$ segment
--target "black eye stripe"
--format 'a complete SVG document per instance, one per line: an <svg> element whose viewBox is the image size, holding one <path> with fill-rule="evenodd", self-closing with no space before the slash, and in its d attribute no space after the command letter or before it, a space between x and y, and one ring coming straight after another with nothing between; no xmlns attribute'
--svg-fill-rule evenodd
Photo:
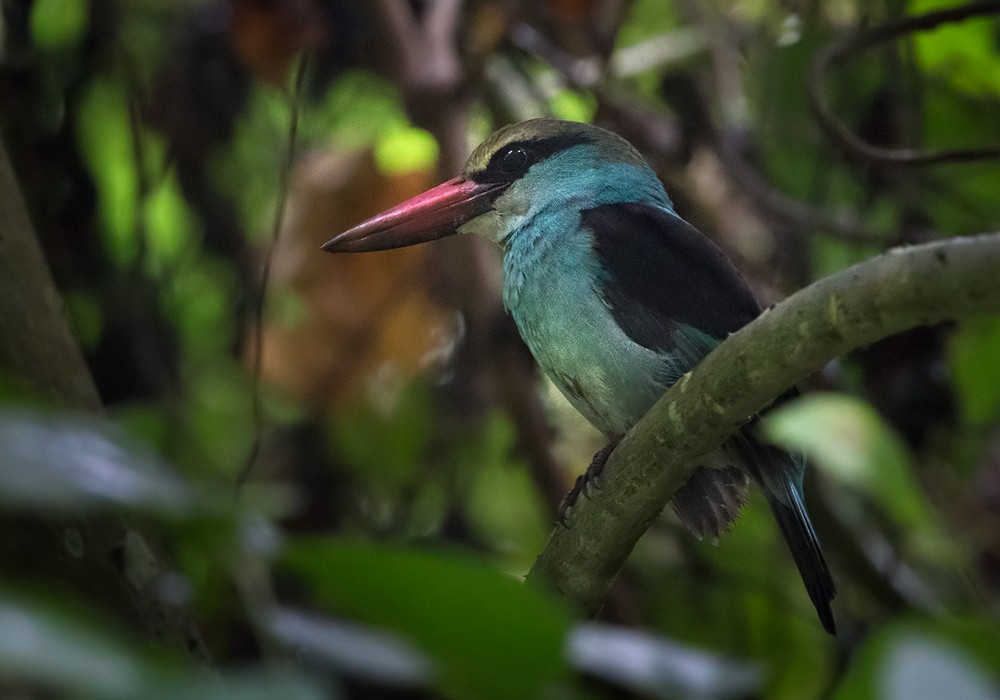
<svg viewBox="0 0 1000 700"><path fill-rule="evenodd" d="M485 169L478 174L481 178L473 178L481 182L503 182L512 181L524 174L531 165L541 159L535 145L525 141L509 143L497 151L491 158Z"/></svg>
<svg viewBox="0 0 1000 700"><path fill-rule="evenodd" d="M573 146L591 142L590 138L579 134L550 137L545 139L517 141L509 143L497 151L484 169L471 175L472 180L479 183L487 183L512 182L523 175L531 166L558 152L565 150ZM524 153L523 162L517 153Z"/></svg>

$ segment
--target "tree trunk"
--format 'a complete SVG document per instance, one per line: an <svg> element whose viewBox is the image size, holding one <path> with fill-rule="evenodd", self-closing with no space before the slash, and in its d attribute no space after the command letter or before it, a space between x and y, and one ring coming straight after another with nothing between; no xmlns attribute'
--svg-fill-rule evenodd
<svg viewBox="0 0 1000 700"><path fill-rule="evenodd" d="M64 583L66 587L147 637L190 656L205 657L202 639L184 610L166 605L159 597L158 586L165 567L156 541L122 517L108 514L56 519L42 514L5 514L0 514L0 565L5 581ZM61 300L32 227L5 147L0 141L0 376L25 393L57 408L96 413L102 410L101 401L79 346L69 326Z"/></svg>

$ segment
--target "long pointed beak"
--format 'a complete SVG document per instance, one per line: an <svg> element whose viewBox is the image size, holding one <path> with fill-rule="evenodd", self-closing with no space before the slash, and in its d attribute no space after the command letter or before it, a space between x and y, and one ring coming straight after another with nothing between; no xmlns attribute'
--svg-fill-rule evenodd
<svg viewBox="0 0 1000 700"><path fill-rule="evenodd" d="M385 250L407 246L433 240L454 234L462 224L490 210L494 201L502 190L501 184L489 183L482 184L458 177L437 186L334 237L322 246L322 250L329 252L355 252Z"/></svg>

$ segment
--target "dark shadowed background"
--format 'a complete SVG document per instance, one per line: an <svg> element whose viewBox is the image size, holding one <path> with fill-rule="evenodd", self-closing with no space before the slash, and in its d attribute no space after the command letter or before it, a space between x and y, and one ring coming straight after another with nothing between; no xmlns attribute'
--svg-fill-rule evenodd
<svg viewBox="0 0 1000 700"><path fill-rule="evenodd" d="M771 425L775 439L810 452L807 499L839 589L837 639L823 633L760 493L718 545L692 539L668 509L635 549L596 621L583 621L562 602L520 583L552 528L557 502L603 441L540 375L500 303L499 251L461 237L383 254L330 256L318 249L331 236L457 173L473 147L497 126L541 115L592 122L624 135L648 158L682 214L728 252L765 305L889 247L996 230L1000 221L1000 3L686 0L0 0L0 681L0 696L23 698L859 698L987 700L1000 690L1000 318L979 318L907 332L841 358L803 383L804 400Z"/></svg>

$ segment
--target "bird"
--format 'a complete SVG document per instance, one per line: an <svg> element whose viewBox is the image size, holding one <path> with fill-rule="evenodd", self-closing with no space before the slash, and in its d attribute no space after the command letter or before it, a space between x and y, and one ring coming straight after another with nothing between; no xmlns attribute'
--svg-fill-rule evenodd
<svg viewBox="0 0 1000 700"><path fill-rule="evenodd" d="M668 389L725 338L757 317L762 309L740 273L718 245L678 215L661 181L636 148L617 134L591 124L543 118L506 125L474 149L460 175L332 238L321 247L328 252L366 252L407 246L457 234L475 234L492 240L502 248L503 303L539 366L576 409L609 440L607 448L598 453L588 472L598 473L609 451ZM720 448L705 457L670 502L680 519L697 537L719 538L739 514L751 480L761 486L825 631L837 633L831 603L837 592L802 495L805 458L760 441L754 417Z"/></svg>

